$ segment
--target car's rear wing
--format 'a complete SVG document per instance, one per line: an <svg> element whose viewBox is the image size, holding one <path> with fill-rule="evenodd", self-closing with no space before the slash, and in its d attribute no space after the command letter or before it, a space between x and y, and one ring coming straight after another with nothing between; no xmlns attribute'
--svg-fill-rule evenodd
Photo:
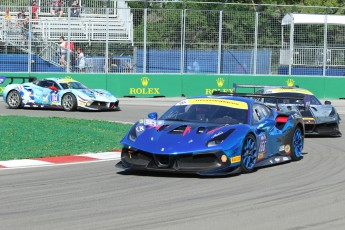
<svg viewBox="0 0 345 230"><path fill-rule="evenodd" d="M9 80L11 81L7 84L13 84L14 81L18 79L22 81L21 82L22 84L26 82L26 81L31 82L37 80L37 78L32 76L27 76L29 77L23 76L0 76L0 84L3 84L7 78Z"/></svg>
<svg viewBox="0 0 345 230"><path fill-rule="evenodd" d="M263 100L262 102L270 105L275 104L275 108L279 111L280 109L279 105L290 104L288 103L280 103L279 100L298 100L303 101L303 107L305 111L309 110L310 106L310 95L307 95L303 97L287 97L270 95L262 94L239 93L230 93L218 91L214 91L212 95L217 96L236 96L252 98L256 100L260 101L260 99L272 99L276 102L272 103L265 103ZM296 109L301 110L300 106L294 106Z"/></svg>
<svg viewBox="0 0 345 230"><path fill-rule="evenodd" d="M274 85L264 85L248 84L238 84L234 83L233 85L233 89L232 89L234 93L236 93L238 88L242 88L253 89L253 93L255 94L257 90L257 89L261 89L267 87L279 87L287 89L297 88L295 87L299 88L299 86L298 85L294 86L290 86Z"/></svg>

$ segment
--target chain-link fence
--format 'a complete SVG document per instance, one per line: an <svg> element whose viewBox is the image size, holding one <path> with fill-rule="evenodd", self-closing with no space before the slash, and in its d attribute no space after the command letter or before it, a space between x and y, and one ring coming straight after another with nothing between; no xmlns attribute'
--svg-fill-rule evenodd
<svg viewBox="0 0 345 230"><path fill-rule="evenodd" d="M18 5L6 4L0 6L1 31L0 36L0 72L72 72L119 73L180 73L278 75L310 75L343 76L345 72L345 16L342 8L307 7L239 4L154 1L150 2L91 0L78 1L78 15L73 14L75 9L71 5L71 1L65 1L62 14L52 14L52 2L48 0L36 1L36 8L30 5L32 1L18 1ZM82 69L80 66L81 58L76 48L80 48L84 56ZM67 49L67 56L61 53ZM66 62L60 61L63 55ZM74 49L67 45L73 43ZM64 41L60 39L63 35ZM54 10L59 11L58 7Z"/></svg>

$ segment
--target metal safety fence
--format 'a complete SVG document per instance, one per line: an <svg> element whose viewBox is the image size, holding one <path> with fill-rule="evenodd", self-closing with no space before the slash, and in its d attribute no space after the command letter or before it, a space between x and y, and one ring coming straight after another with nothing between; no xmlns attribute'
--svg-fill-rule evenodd
<svg viewBox="0 0 345 230"><path fill-rule="evenodd" d="M279 75L308 75L343 76L345 72L345 16L342 8L304 7L267 5L183 2L167 1L147 1L143 2L103 0L79 0L78 16L73 14L74 9L71 5L71 1L64 1L63 14L52 14L52 3L48 0L37 0L36 8L24 1L17 0L19 5L5 4L0 6L0 52L0 72L68 72L111 73L161 73ZM62 47L62 44L72 44L73 46ZM67 55L61 53L67 49ZM80 52L84 54L81 61Z"/></svg>

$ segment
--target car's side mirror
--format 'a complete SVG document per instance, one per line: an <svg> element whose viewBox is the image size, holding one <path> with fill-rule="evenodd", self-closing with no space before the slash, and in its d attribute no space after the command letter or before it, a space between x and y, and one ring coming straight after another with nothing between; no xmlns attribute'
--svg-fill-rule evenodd
<svg viewBox="0 0 345 230"><path fill-rule="evenodd" d="M331 101L326 100L324 103L326 105L331 105Z"/></svg>
<svg viewBox="0 0 345 230"><path fill-rule="evenodd" d="M58 88L54 86L50 86L49 89L50 89L57 92L58 90Z"/></svg>
<svg viewBox="0 0 345 230"><path fill-rule="evenodd" d="M148 114L148 118L155 120L159 119L158 118L158 116L157 112L153 112Z"/></svg>

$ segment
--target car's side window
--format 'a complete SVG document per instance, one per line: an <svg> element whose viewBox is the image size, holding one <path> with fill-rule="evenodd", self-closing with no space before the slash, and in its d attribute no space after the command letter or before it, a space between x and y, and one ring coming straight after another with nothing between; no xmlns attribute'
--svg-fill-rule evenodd
<svg viewBox="0 0 345 230"><path fill-rule="evenodd" d="M253 106L252 113L253 123L255 124L260 122L261 120L261 115L259 109L258 104L254 104Z"/></svg>
<svg viewBox="0 0 345 230"><path fill-rule="evenodd" d="M57 88L58 90L60 88L56 82L51 80L48 80L47 82L48 86L46 87L50 87L53 86Z"/></svg>
<svg viewBox="0 0 345 230"><path fill-rule="evenodd" d="M271 111L267 106L260 104L254 104L253 107L252 115L253 117L253 123L255 124L260 122L268 118L272 115L271 112Z"/></svg>
<svg viewBox="0 0 345 230"><path fill-rule="evenodd" d="M39 81L37 85L41 87L47 88L48 86L49 88L48 81L46 80L42 80L40 81Z"/></svg>
<svg viewBox="0 0 345 230"><path fill-rule="evenodd" d="M264 105L259 105L261 111L265 119L269 118L272 114L272 112L270 108Z"/></svg>

